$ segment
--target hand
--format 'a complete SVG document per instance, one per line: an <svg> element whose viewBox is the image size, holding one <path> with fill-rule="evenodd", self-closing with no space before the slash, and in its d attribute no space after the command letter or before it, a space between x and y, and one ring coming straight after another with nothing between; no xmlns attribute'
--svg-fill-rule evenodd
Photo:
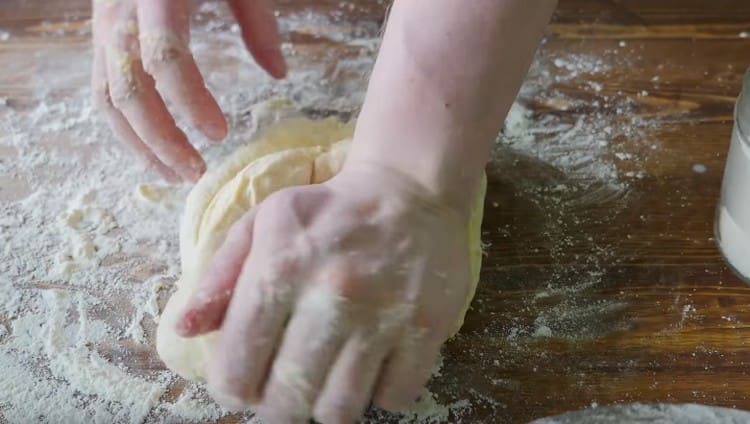
<svg viewBox="0 0 750 424"><path fill-rule="evenodd" d="M171 183L183 179L195 182L205 170L205 164L199 153L188 141L186 136L176 125L161 95L172 104L178 114L184 117L210 139L217 142L227 135L227 124L217 103L206 87L189 48L190 0L93 0L94 62L92 80L96 103L106 114L110 124L119 139L126 143L146 162ZM281 54L277 24L271 10L271 0L227 0L241 28L245 43L256 60L272 76L280 78L286 74L286 65Z"/></svg>
<svg viewBox="0 0 750 424"><path fill-rule="evenodd" d="M412 404L429 378L442 344L451 334L467 300L471 286L467 227L468 211L458 211L433 198L408 177L389 169L348 164L342 172L324 184L291 188L275 193L235 224L215 256L212 266L178 322L178 334L188 337L220 329L208 368L208 387L216 400L228 408L243 408L254 404L257 414L272 423L307 422L311 416L324 423L354 423L371 400L384 409L398 410Z"/></svg>

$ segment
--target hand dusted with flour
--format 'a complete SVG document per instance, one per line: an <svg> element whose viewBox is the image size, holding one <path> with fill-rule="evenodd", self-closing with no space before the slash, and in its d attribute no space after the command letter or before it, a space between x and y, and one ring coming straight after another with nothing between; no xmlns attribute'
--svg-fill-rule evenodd
<svg viewBox="0 0 750 424"><path fill-rule="evenodd" d="M120 140L128 145L148 164L170 182L176 182L181 179L196 182L205 170L205 164L199 153L189 142L183 131L178 128L165 102L169 101L176 112L214 142L221 141L227 134L227 124L220 108L207 88L189 47L191 6L188 0L93 0L94 63L92 76L95 99L100 109L105 112L110 125ZM276 21L272 13L270 0L227 0L242 30L243 40L257 62L273 77L282 78L286 73L286 66L280 51L280 43Z"/></svg>
<svg viewBox="0 0 750 424"><path fill-rule="evenodd" d="M417 396L431 372L440 346L460 325L477 282L481 260L480 231L484 192L483 181L468 215L438 206L398 174L381 175L381 170L349 163L343 169L346 178L330 178L340 172L348 149L352 128L333 120L313 121L299 119L284 121L232 157L219 171L206 174L190 195L181 231L183 274L161 320L157 339L159 352L169 367L188 379L206 379L219 403L238 409L258 404L261 414L275 419L337 418L331 414L346 414L347 420L358 417L373 394L382 406L395 409ZM395 383L410 374L408 387ZM175 325L183 335L200 337L183 338L175 333ZM336 403L346 400L347 410ZM386 194L384 178L390 178Z"/></svg>

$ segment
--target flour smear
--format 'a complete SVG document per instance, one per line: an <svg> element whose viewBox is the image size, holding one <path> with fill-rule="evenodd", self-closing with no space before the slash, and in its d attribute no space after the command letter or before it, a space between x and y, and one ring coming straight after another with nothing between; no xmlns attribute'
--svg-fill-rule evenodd
<svg viewBox="0 0 750 424"><path fill-rule="evenodd" d="M180 380L162 366L155 353L153 335L161 308L179 274L177 233L179 217L189 186L166 187L152 174L144 172L132 155L119 145L90 103L89 74L90 52L86 42L55 45L50 34L51 47L40 46L33 59L11 49L2 51L4 71L25 87L34 87L32 97L8 95L0 99L0 369L0 414L7 422L91 422L96 423L199 422L216 420L229 414L208 399L202 386ZM270 98L285 97L310 116L335 114L345 117L353 115L363 99L367 73L372 66L380 32L377 21L354 26L311 12L279 17L282 29L300 36L313 35L339 45L346 54L340 61L328 56L325 49L306 48L285 42L284 49L292 68L288 79L278 83L261 73L245 51L223 3L204 3L197 15L192 47L208 83L228 118L233 131L222 146L210 146L193 129L185 128L211 167L243 143L269 118L257 106ZM570 99L547 89L556 82L587 78L612 66L600 58L575 55L551 58L540 55L497 143L502 148L535 158L569 176L583 176L596 183L597 195L622 196L628 186L620 178L609 141L618 136L634 137L642 123L612 124L606 117L588 116L569 122L555 115L535 114L526 99L541 99L562 109ZM479 403L502 405L480 392L444 402L428 391L412 411L401 416L369 411L367 422L458 422ZM540 314L538 327L519 330L542 337L574 331L579 316L566 325L551 314ZM527 191L554 222L556 206L547 204L538 188ZM617 107L628 108L628 100L614 95L608 101ZM85 40L88 34L77 26L75 32L66 35ZM0 31L2 43L14 44L14 37ZM588 84L594 94L602 91L601 84ZM591 273L589 283L596 284L599 274ZM564 250L564 234L556 240ZM558 187L558 193L579 187ZM563 288L551 283L550 293ZM341 2L342 13L351 5ZM249 414L239 420L254 420ZM631 152L620 152L625 159Z"/></svg>

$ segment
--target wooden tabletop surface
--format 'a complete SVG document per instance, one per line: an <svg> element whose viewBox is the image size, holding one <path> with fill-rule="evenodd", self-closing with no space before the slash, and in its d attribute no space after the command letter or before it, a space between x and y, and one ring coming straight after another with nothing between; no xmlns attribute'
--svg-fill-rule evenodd
<svg viewBox="0 0 750 424"><path fill-rule="evenodd" d="M750 64L750 40L739 35L750 30L750 3L745 0L561 0L540 54L549 58L577 53L608 58L616 48L629 57L626 66L611 66L595 78L603 87L597 94L585 89L586 77L565 80L549 88L565 93L575 107L563 108L536 98L523 99L537 119L549 114L568 119L594 113L611 120L639 118L659 122L633 138L621 137L610 144L643 148L634 161L615 161L622 188L613 195L592 194L596 181L581 181L531 158L500 150L488 169L490 180L484 228L487 251L480 286L463 330L445 349L442 376L431 385L443 403L469 398L472 407L453 418L468 422L519 422L594 405L630 402L690 402L750 409L750 289L728 270L714 244L713 222L732 125L732 110L745 68ZM66 30L86 27L91 0L45 1L3 0L0 4L0 27L13 36L0 46L0 65L18 48L34 49L43 44L86 44L89 34ZM339 0L278 0L281 15L312 9L322 13L335 10L340 21L352 25L382 23L386 2L353 1L354 7L341 7ZM8 78L0 81L0 97L23 99L33 88ZM626 96L633 101L628 114L596 104L594 96ZM294 43L301 55L324 42L308 34L286 33L285 39ZM560 185L588 187L572 198L555 194ZM64 28L55 38L45 33L56 28ZM694 164L705 165L706 172L694 172Z"/></svg>

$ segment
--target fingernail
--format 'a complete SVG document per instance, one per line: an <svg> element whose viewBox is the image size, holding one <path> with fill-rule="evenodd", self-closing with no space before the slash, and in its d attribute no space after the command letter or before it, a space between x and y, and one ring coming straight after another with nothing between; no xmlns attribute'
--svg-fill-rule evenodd
<svg viewBox="0 0 750 424"><path fill-rule="evenodd" d="M185 312L175 326L176 332L183 337L191 337L196 336L218 329L218 325L209 315L207 320L206 311L194 306Z"/></svg>
<svg viewBox="0 0 750 424"><path fill-rule="evenodd" d="M189 165L190 172L189 179L191 182L196 183L201 177L206 170L206 166L204 161L199 158L195 158L197 159L193 159Z"/></svg>
<svg viewBox="0 0 750 424"><path fill-rule="evenodd" d="M279 49L273 49L269 55L269 63L270 73L273 78L281 79L285 77L287 73L287 65L284 57Z"/></svg>
<svg viewBox="0 0 750 424"><path fill-rule="evenodd" d="M175 172L168 168L165 168L161 173L162 177L170 184L177 184L183 181L182 180Z"/></svg>
<svg viewBox="0 0 750 424"><path fill-rule="evenodd" d="M221 141L226 137L227 133L227 126L226 121L223 120L219 121L210 121L204 124L199 126L199 130L211 140L215 142Z"/></svg>
<svg viewBox="0 0 750 424"><path fill-rule="evenodd" d="M185 337L189 337L195 334L195 327L194 318L193 314L189 311L184 314L177 322L174 328L178 335Z"/></svg>

